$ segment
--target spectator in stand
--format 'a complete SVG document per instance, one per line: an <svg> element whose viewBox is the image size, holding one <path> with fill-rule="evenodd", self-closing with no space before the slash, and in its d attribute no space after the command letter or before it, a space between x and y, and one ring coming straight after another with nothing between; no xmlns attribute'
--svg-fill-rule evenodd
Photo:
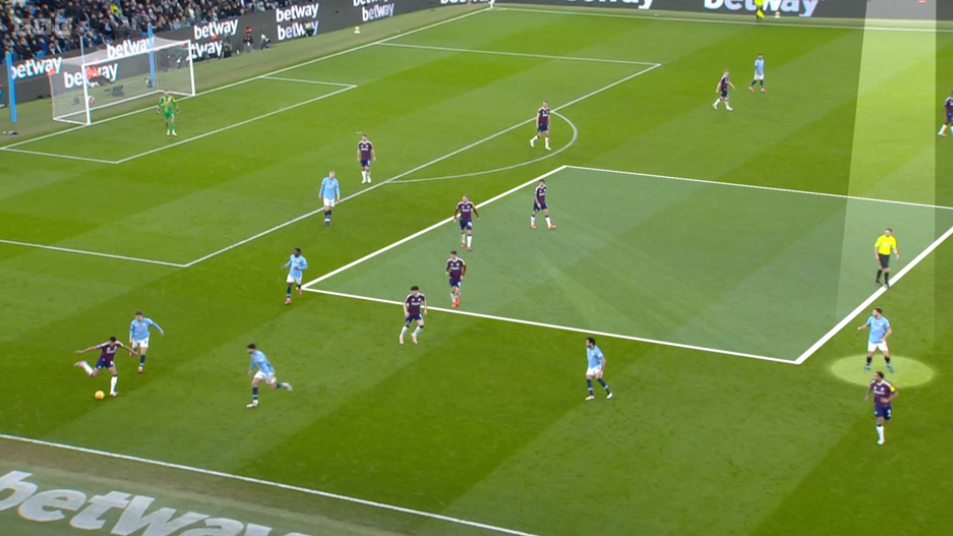
<svg viewBox="0 0 953 536"><path fill-rule="evenodd" d="M252 12L269 10L290 5L294 0L16 0L2 2L0 9L0 64L4 63L7 50L12 52L14 61L53 56L80 48L80 42L87 48L145 35L151 23L155 31L167 31L239 16Z"/></svg>
<svg viewBox="0 0 953 536"><path fill-rule="evenodd" d="M253 52L254 48L253 38L252 33L252 27L246 27L245 34L243 38L243 43L245 52L249 53Z"/></svg>

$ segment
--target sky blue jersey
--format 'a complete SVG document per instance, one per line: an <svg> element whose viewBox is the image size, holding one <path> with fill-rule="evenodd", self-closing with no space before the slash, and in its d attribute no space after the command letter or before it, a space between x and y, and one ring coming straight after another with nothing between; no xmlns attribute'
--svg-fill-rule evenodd
<svg viewBox="0 0 953 536"><path fill-rule="evenodd" d="M338 180L335 178L326 177L322 180L319 197L327 199L335 199L340 197L340 192Z"/></svg>
<svg viewBox="0 0 953 536"><path fill-rule="evenodd" d="M150 337L150 327L154 327L160 331L163 331L159 325L149 318L143 318L141 321L137 319L133 319L130 325L130 339L137 340L143 340Z"/></svg>
<svg viewBox="0 0 953 536"><path fill-rule="evenodd" d="M586 348L589 368L597 368L601 367L604 356L602 352L597 345L592 348Z"/></svg>
<svg viewBox="0 0 953 536"><path fill-rule="evenodd" d="M302 271L308 268L307 261L303 255L296 256L291 254L290 260L283 267L290 268L288 276L297 279L301 279L303 275Z"/></svg>
<svg viewBox="0 0 953 536"><path fill-rule="evenodd" d="M755 73L759 75L763 75L764 73L764 60L762 59L756 59L754 63L755 69Z"/></svg>
<svg viewBox="0 0 953 536"><path fill-rule="evenodd" d="M274 369L265 355L261 351L257 350L251 355L251 361L249 371L250 372L257 368L259 372L266 374L270 374L274 373Z"/></svg>
<svg viewBox="0 0 953 536"><path fill-rule="evenodd" d="M870 331L869 336L869 343L877 343L881 342L890 326L889 322L884 316L878 319L873 316L870 316L867 321Z"/></svg>

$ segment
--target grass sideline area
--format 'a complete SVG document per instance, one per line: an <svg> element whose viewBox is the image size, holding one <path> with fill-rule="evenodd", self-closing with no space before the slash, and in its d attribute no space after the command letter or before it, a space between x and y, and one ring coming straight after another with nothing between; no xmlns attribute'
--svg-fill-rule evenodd
<svg viewBox="0 0 953 536"><path fill-rule="evenodd" d="M181 103L177 138L166 137L160 117L140 113L24 144L46 156L0 150L0 345L7 369L0 377L0 476L27 471L39 490L72 489L89 498L112 491L155 498L148 512L193 510L214 519L271 527L274 534L581 536L585 535L758 536L843 535L878 530L920 536L953 524L947 489L953 476L949 347L953 341L953 246L946 240L953 197L951 139L938 137L940 103L950 90L945 68L953 58L953 35L808 25L728 24L629 16L580 16L576 10L497 9L417 13L325 39L368 38L408 25L394 40L287 70L281 80L259 79ZM871 403L864 401L866 334L855 331L875 305L890 319L899 392L885 445L877 446ZM144 373L120 351L117 398L92 396L109 388L108 374L91 380L77 367L75 351L116 336L123 342L137 308L161 325L166 334L153 333ZM479 203L500 197L481 211L460 309L447 309L446 255L460 244L458 229L445 222L464 193ZM626 333L694 337L786 356L815 339L810 357L797 366L609 335ZM614 399L585 402L585 333L552 326L596 329ZM417 284L434 304L417 345L396 342L404 320L398 303ZM246 344L256 342L293 392L263 389L253 411ZM890 291L876 288L873 243L886 227L893 227L902 253ZM77 512L40 524L14 506L0 509L0 525L31 534L68 535ZM303 279L319 290L339 290L385 302L308 292L285 301L286 262L297 246L310 262ZM546 176L555 230L530 229L529 184ZM325 227L317 187L330 169L338 172L343 199ZM270 71L267 53L207 65L244 78ZM543 99L553 108L552 150L530 145L534 116ZM371 184L362 184L355 151L362 132L376 145ZM732 112L712 109L717 81L726 67L733 77ZM747 91L756 54L766 56L766 93ZM166 533L192 536L206 518ZM520 315L536 325L486 317ZM301 60L330 52L301 50ZM320 38L287 46L319 46Z"/></svg>

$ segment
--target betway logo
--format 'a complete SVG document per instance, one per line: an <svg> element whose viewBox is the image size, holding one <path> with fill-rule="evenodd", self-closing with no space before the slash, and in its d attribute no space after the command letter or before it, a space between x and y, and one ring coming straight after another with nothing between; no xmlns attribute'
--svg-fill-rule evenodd
<svg viewBox="0 0 953 536"><path fill-rule="evenodd" d="M629 5L638 9L646 10L650 9L655 0L549 0L550 2L561 3L567 3L574 4L578 3L587 4L620 4ZM466 3L452 0L448 3Z"/></svg>
<svg viewBox="0 0 953 536"><path fill-rule="evenodd" d="M36 76L51 75L59 74L62 61L61 57L44 59L31 59L10 67L10 72L12 80L32 78Z"/></svg>
<svg viewBox="0 0 953 536"><path fill-rule="evenodd" d="M774 12L795 13L802 17L811 17L817 6L820 0L764 0L763 6L764 12ZM704 0L704 8L710 10L719 10L723 8L732 11L736 11L744 9L750 12L754 12L758 9L754 0Z"/></svg>
<svg viewBox="0 0 953 536"><path fill-rule="evenodd" d="M193 27L193 35L195 40L203 40L213 38L211 37L233 36L237 33L238 23L238 19L234 19L223 21L217 21Z"/></svg>
<svg viewBox="0 0 953 536"><path fill-rule="evenodd" d="M149 51L149 44L148 39L140 39L142 40L130 41L124 41L117 45L107 44L107 49L108 59L113 59L131 55L140 54Z"/></svg>
<svg viewBox="0 0 953 536"><path fill-rule="evenodd" d="M81 491L66 489L38 491L38 485L27 481L31 473L12 471L0 478L0 496L13 493L0 500L0 516L3 511L18 507L19 516L23 519L39 523L63 522L69 514L69 527L85 531L102 531L108 520L104 518L115 519L115 511L121 511L118 521L109 531L113 536L128 536L137 533L152 536L196 536L213 534L235 536L269 536L273 528L221 517L215 518L208 515L189 511L176 517L177 510L169 507L156 508L147 513L155 500L154 498L115 491L89 497ZM285 536L306 536L294 531Z"/></svg>
<svg viewBox="0 0 953 536"><path fill-rule="evenodd" d="M73 73L63 73L63 82L66 89L71 89L75 87L81 87L86 81L86 73L82 71ZM118 63L103 65L97 68L98 76L102 77L112 82L117 81L118 71Z"/></svg>
<svg viewBox="0 0 953 536"><path fill-rule="evenodd" d="M367 22L384 18L388 18L394 16L396 6L394 2L387 4L375 4L369 7L362 7L362 21Z"/></svg>
<svg viewBox="0 0 953 536"><path fill-rule="evenodd" d="M303 19L313 19L317 18L320 4L316 2L309 4L296 4L284 9L278 9L275 11L277 23L288 22Z"/></svg>
<svg viewBox="0 0 953 536"><path fill-rule="evenodd" d="M223 49L223 40L215 40L203 43L192 42L190 46L191 56L194 61L203 57L207 57L212 58L221 56Z"/></svg>

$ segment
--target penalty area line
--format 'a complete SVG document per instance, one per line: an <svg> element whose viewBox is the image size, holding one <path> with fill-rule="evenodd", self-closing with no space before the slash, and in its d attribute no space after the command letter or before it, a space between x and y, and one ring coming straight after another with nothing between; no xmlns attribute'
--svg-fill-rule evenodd
<svg viewBox="0 0 953 536"><path fill-rule="evenodd" d="M428 227L399 240L334 270L318 278L304 284L302 288L306 290L310 290L310 286L321 282L390 250L446 224L454 219L451 217L442 220ZM484 202L476 205L476 208L482 208L496 201L530 185L566 169L567 166L561 166L540 176L523 183Z"/></svg>
<svg viewBox="0 0 953 536"><path fill-rule="evenodd" d="M873 303L889 290L885 287L881 287L846 316L837 324L804 352L794 363L800 365L809 358L838 333L852 320L866 309L870 308ZM897 273L891 277L892 281L891 287L895 286L902 278L953 234L953 227L951 227Z"/></svg>
<svg viewBox="0 0 953 536"><path fill-rule="evenodd" d="M580 328L514 318L499 316L456 309L448 309L439 307L427 306L429 310L478 318L571 332L632 341L695 351L725 355L789 364L797 364L793 361L771 357L673 342ZM400 306L403 302L311 288L306 286L304 290L311 292L353 299Z"/></svg>
<svg viewBox="0 0 953 536"><path fill-rule="evenodd" d="M281 489L370 507L448 523L476 528L513 536L538 536L531 533L413 509L353 497L339 494L238 475L134 456L22 437L4 434L0 434L0 439L16 442L128 461L187 472Z"/></svg>
<svg viewBox="0 0 953 536"><path fill-rule="evenodd" d="M186 268L185 264L134 257L91 251L55 246L45 245L4 239L0 239L0 243L10 245L55 251L99 257L164 266L179 268Z"/></svg>

